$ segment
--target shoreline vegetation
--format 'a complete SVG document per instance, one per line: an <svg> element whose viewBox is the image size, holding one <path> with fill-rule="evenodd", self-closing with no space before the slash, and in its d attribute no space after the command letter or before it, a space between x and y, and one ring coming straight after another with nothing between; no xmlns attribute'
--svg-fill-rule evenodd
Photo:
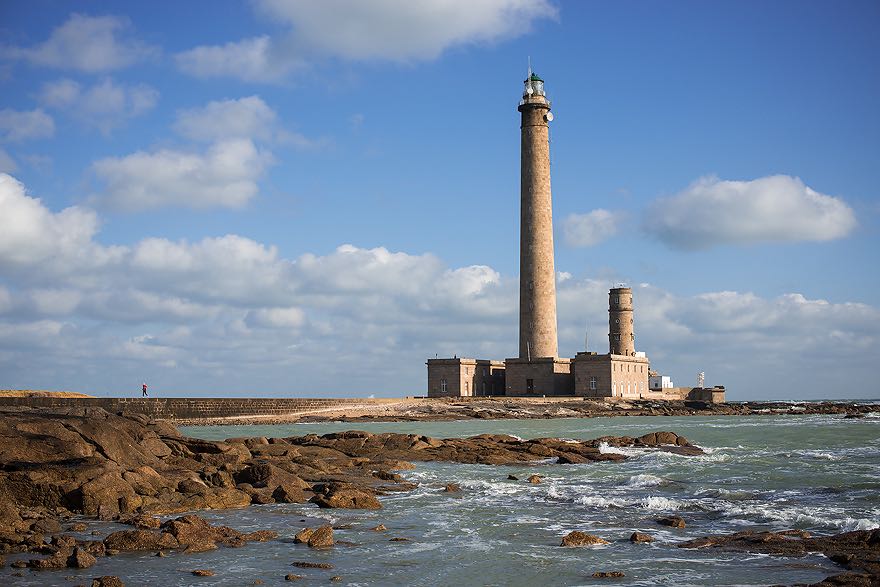
<svg viewBox="0 0 880 587"><path fill-rule="evenodd" d="M317 508L382 509L382 496L419 487L399 473L428 460L493 466L532 464L536 472L524 479L508 476L509 483L541 483L541 463L580 465L625 461L630 457L607 447L673 452L686 458L704 454L703 450L672 431L648 432L638 437L610 436L582 441L543 438L528 440L502 434L482 434L468 438L439 439L422 435L352 431L279 438L232 438L220 443L185 437L170 423L131 413L112 414L100 408L1 408L0 419L0 557L12 559L13 576L69 568L89 568L101 557L128 551L199 553L222 547L237 548L249 542L284 540L274 528L245 533L209 522L191 512L272 503L313 503ZM709 537L674 545L683 548L713 548L790 556L819 551L841 567L842 573L826 580L823 585L872 585L880 579L880 528L819 537L800 531L748 532ZM316 548L333 547L333 527L323 526L300 530L293 542ZM597 537L579 531L560 538L564 547L585 547L621 537ZM116 521L133 527L103 536L88 525L91 520ZM656 520L658 525L684 527L685 519L676 516ZM119 577L96 577L91 585L123 585ZM638 532L627 540L634 545L655 539ZM461 492L461 488L452 480L436 492ZM383 531L380 526L362 531Z"/></svg>
<svg viewBox="0 0 880 587"><path fill-rule="evenodd" d="M837 414L845 417L858 418L878 410L878 406L867 402L822 401L818 402L757 401L717 404L689 401L625 400L605 401L585 398L478 397L462 398L402 399L398 402L378 405L357 404L355 399L350 406L323 408L289 414L277 415L184 418L173 420L178 426L251 425L265 425L332 422L377 422L448 421L474 419L539 419L641 416L723 416Z"/></svg>

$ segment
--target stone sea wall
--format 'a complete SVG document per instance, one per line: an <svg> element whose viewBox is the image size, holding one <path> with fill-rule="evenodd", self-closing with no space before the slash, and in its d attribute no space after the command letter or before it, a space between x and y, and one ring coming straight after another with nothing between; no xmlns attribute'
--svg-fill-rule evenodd
<svg viewBox="0 0 880 587"><path fill-rule="evenodd" d="M402 402L400 398L66 398L44 397L0 397L0 406L52 408L67 407L98 407L114 414L122 411L144 414L155 419L186 420L204 418L220 418L295 414L323 409L337 409L356 406L378 406Z"/></svg>

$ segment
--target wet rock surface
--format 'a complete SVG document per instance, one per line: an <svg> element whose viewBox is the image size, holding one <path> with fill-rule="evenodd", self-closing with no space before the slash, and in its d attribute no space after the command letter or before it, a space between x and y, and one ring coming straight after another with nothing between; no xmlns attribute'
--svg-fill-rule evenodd
<svg viewBox="0 0 880 587"><path fill-rule="evenodd" d="M604 446L703 453L686 439L671 432L654 432L638 437L608 437L578 442L547 438L525 440L501 434L483 434L469 438L438 439L422 435L353 431L285 438L244 438L215 442L183 437L172 425L137 414L111 414L98 408L0 409L0 554L29 552L38 557L11 563L17 568L45 569L90 568L99 557L133 551L196 553L277 539L277 532L268 530L246 533L211 523L193 513L166 520L166 516L196 510L246 507L252 503L311 502L322 508L380 509L380 497L392 491L407 491L417 487L395 471L413 469L412 462L437 461L497 465L533 462L590 463L624 461L628 456L604 450ZM131 526L95 540L83 540L61 533L66 529L85 533L89 526L73 516L115 521ZM351 543L334 541L333 529L328 525L296 537L316 549ZM451 482L445 489L457 494L461 487Z"/></svg>
<svg viewBox="0 0 880 587"><path fill-rule="evenodd" d="M574 547L600 545L609 543L608 541L598 536L579 531L573 531L562 538L561 545L565 547Z"/></svg>
<svg viewBox="0 0 880 587"><path fill-rule="evenodd" d="M799 557L812 552L820 552L849 572L829 577L816 585L840 585L845 586L880 585L880 529L847 532L830 536L814 537L802 530L789 530L777 532L754 532L748 531L731 534L709 536L681 543L678 548L708 548L739 552L760 553L778 556Z"/></svg>

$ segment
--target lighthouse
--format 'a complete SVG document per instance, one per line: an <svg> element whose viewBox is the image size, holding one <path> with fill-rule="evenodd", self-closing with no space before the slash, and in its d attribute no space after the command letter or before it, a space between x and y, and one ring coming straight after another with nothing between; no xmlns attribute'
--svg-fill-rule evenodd
<svg viewBox="0 0 880 587"><path fill-rule="evenodd" d="M550 102L546 97L543 80L529 68L518 110L521 114L521 182L520 257L519 359L554 358L558 357L556 303L549 144L549 124L553 119Z"/></svg>

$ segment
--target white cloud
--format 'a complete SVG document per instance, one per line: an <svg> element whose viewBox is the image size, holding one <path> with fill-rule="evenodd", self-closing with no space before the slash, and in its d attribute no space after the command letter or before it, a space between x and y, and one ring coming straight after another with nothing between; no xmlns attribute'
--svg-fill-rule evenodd
<svg viewBox="0 0 880 587"><path fill-rule="evenodd" d="M704 249L723 244L745 244L775 242L826 241L846 237L857 225L853 211L842 199L822 194L808 187L798 178L778 174L750 181L724 181L714 177L701 178L679 194L658 200L649 208L644 221L645 229L668 245L680 249Z"/></svg>
<svg viewBox="0 0 880 587"><path fill-rule="evenodd" d="M90 127L96 128L105 135L125 123L126 120L142 115L152 109L158 101L159 92L146 84L128 85L119 85L109 78L85 88L73 80L63 79L45 84L41 93L41 100L46 106L67 111L74 117Z"/></svg>
<svg viewBox="0 0 880 587"><path fill-rule="evenodd" d="M249 311L245 319L246 324L251 327L264 328L271 328L294 329L300 328L305 323L305 314L300 308L292 307L287 308L261 308Z"/></svg>
<svg viewBox="0 0 880 587"><path fill-rule="evenodd" d="M293 27L297 39L312 51L352 60L383 60L400 61L433 59L449 48L466 44L498 41L527 33L535 20L557 17L557 10L548 0L482 0L478 2L439 0L412 2L405 0L376 0L368 3L355 0L326 0L322 2L279 0L259 0L258 5L264 13Z"/></svg>
<svg viewBox="0 0 880 587"><path fill-rule="evenodd" d="M203 107L179 111L174 126L175 131L184 136L194 140L205 141L233 138L246 138L268 140L275 134L278 125L277 114L259 96L250 96L244 98L212 101Z"/></svg>
<svg viewBox="0 0 880 587"><path fill-rule="evenodd" d="M281 80L292 71L304 66L304 62L292 53L276 46L275 42L267 36L260 36L218 46L199 46L176 55L175 60L179 69L198 78L231 77L251 82L272 82Z"/></svg>
<svg viewBox="0 0 880 587"><path fill-rule="evenodd" d="M331 57L353 60L382 60L398 62L434 59L448 49L470 44L497 42L528 33L533 23L539 19L556 18L558 11L549 0L482 0L478 2L463 0L423 0L415 3L405 0L377 0L369 2L354 0L329 0L321 2L306 2L294 0L259 0L257 4L259 11L272 21L288 27L288 32L277 37L261 36L214 46L200 46L176 55L177 66L183 71L198 77L228 77L257 82L278 82L303 69L316 58Z"/></svg>
<svg viewBox="0 0 880 587"><path fill-rule="evenodd" d="M89 266L93 263L100 263L113 255L113 250L97 247L92 239L98 229L98 218L94 212L77 207L71 207L54 214L44 206L41 201L26 194L23 184L7 174L0 174L0 269L8 269L40 267L47 271L54 271L66 267L76 272L75 265Z"/></svg>
<svg viewBox="0 0 880 587"><path fill-rule="evenodd" d="M563 231L566 242L572 247L587 247L595 245L612 237L618 232L619 225L623 218L623 213L610 211L603 209L597 209L585 214L570 214L562 221Z"/></svg>
<svg viewBox="0 0 880 587"><path fill-rule="evenodd" d="M94 198L96 202L124 211L136 211L168 206L195 208L224 207L235 208L243 206L259 192L257 182L272 160L271 154L258 149L251 140L244 139L232 139L218 142L210 146L204 154L166 149L150 152L140 151L121 158L113 157L96 161L92 167L95 174L107 187Z"/></svg>
<svg viewBox="0 0 880 587"><path fill-rule="evenodd" d="M73 13L66 22L53 30L49 38L41 44L28 48L19 47L5 50L5 54L13 58L22 59L36 65L65 69L72 69L88 73L97 73L120 69L152 57L158 54L158 50L136 39L121 37L130 27L129 19L112 16L103 16L95 17Z"/></svg>
<svg viewBox="0 0 880 587"><path fill-rule="evenodd" d="M54 133L55 128L53 118L40 109L29 111L18 111L8 108L0 110L0 140L12 142L51 137Z"/></svg>
<svg viewBox="0 0 880 587"><path fill-rule="evenodd" d="M146 370L177 391L239 391L257 389L265 393L337 393L343 384L347 394L408 393L424 389L424 359L436 354L503 358L516 352L517 280L486 266L449 267L437 256L344 245L328 253L285 258L272 246L233 234L191 242L152 237L124 247L100 244L95 213L76 208L53 212L9 175L0 175L0 373L8 386L32 385L118 392L118 383ZM796 292L768 298L747 292L710 292L685 297L642 283L634 287L636 348L647 351L653 366L685 385L702 369L713 383L727 384L732 399L751 397L866 397L873 393L876 374L869 357L880 341L880 310L867 304L810 299ZM558 281L560 349L567 357L582 348L585 326L589 331L592 350L607 352L607 296L611 281L570 277L563 270Z"/></svg>

